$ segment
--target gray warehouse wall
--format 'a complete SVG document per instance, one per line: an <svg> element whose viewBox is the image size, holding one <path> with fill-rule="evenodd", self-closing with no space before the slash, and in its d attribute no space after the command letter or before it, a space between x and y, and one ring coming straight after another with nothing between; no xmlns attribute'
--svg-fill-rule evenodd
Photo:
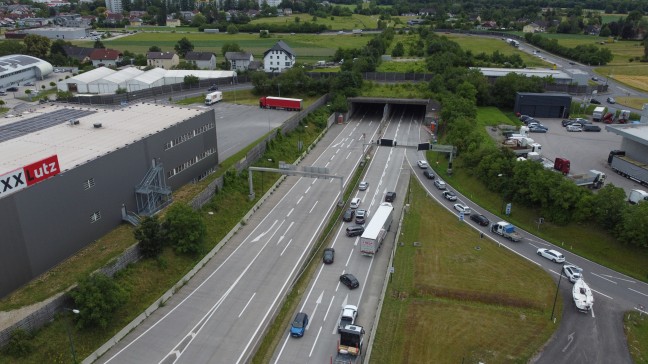
<svg viewBox="0 0 648 364"><path fill-rule="evenodd" d="M0 248L0 298L51 268L121 224L121 205L125 204L128 210L136 211L134 190L149 170L152 158L159 158L165 168L182 164L211 147L217 150L215 128L164 152L164 146L167 141L215 120L213 108L207 112L134 143L51 178L0 200L0 229L2 236ZM218 162L218 154L213 154L166 181L172 188L176 188L192 180ZM83 183L91 177L95 183L94 187L84 191ZM101 219L91 223L91 215L97 211L101 213Z"/></svg>
<svg viewBox="0 0 648 364"><path fill-rule="evenodd" d="M635 160L643 163L648 164L648 146L642 144L628 138L623 138L621 143L621 147L620 149L625 151L627 156Z"/></svg>

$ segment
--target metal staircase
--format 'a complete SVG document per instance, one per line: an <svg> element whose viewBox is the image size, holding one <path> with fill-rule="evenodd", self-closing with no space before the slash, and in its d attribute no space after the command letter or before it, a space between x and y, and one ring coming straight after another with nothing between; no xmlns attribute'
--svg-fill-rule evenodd
<svg viewBox="0 0 648 364"><path fill-rule="evenodd" d="M135 189L136 194L137 214L141 216L151 216L161 209L168 205L172 199L171 190L166 184L163 167L161 163L157 163L154 159L153 165L139 185Z"/></svg>

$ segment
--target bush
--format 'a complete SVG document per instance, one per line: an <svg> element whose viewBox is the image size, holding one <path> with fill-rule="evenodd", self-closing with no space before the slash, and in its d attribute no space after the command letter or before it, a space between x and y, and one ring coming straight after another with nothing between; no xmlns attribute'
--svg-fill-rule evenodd
<svg viewBox="0 0 648 364"><path fill-rule="evenodd" d="M156 215L144 218L134 232L134 236L139 242L139 248L142 255L146 258L150 258L157 257L162 251L164 239L163 238L160 224Z"/></svg>
<svg viewBox="0 0 648 364"><path fill-rule="evenodd" d="M69 293L74 300L76 308L80 312L75 316L78 328L85 328L97 326L105 328L112 317L113 312L119 308L127 299L127 293L124 289L117 285L113 279L103 274L94 274L82 279L76 288Z"/></svg>
<svg viewBox="0 0 648 364"><path fill-rule="evenodd" d="M163 224L163 232L165 240L173 246L175 253L190 253L194 254L199 252L202 246L202 242L206 233L206 227L199 213L191 209L188 205L181 203L175 203L169 209Z"/></svg>
<svg viewBox="0 0 648 364"><path fill-rule="evenodd" d="M25 357L33 351L33 347L31 343L32 337L30 333L25 330L21 329L16 329L11 333L11 337L9 342L5 350L7 354L16 357Z"/></svg>

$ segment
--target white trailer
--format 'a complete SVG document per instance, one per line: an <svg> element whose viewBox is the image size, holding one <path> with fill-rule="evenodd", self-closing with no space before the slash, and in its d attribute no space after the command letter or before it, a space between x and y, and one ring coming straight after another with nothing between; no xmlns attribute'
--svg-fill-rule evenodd
<svg viewBox="0 0 648 364"><path fill-rule="evenodd" d="M223 99L222 92L220 91L215 91L217 92L213 92L206 95L205 100L205 105L211 105L220 101Z"/></svg>
<svg viewBox="0 0 648 364"><path fill-rule="evenodd" d="M606 107L598 106L600 107L596 107L593 111L592 116L593 121L600 121L602 120L606 113Z"/></svg>
<svg viewBox="0 0 648 364"><path fill-rule="evenodd" d="M643 190L633 189L630 193L629 195L628 202L632 204L637 204L641 202L648 201L648 192L647 192Z"/></svg>
<svg viewBox="0 0 648 364"><path fill-rule="evenodd" d="M382 202L378 208L361 237L360 242L360 248L361 254L368 256L372 256L379 250L380 246L391 226L393 211L393 207L391 203Z"/></svg>

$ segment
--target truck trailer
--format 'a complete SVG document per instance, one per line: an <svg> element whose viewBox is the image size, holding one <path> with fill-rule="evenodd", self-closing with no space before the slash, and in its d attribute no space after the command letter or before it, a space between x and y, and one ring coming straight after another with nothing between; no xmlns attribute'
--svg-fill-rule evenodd
<svg viewBox="0 0 648 364"><path fill-rule="evenodd" d="M522 240L521 235L515 231L515 226L505 221L499 221L501 222L494 223L491 227L491 232L495 233L504 237L514 242L518 242Z"/></svg>
<svg viewBox="0 0 648 364"><path fill-rule="evenodd" d="M302 106L303 100L301 99L286 98L276 97L266 96L268 97L260 97L259 102L260 108L283 109L290 111L298 111L302 110Z"/></svg>
<svg viewBox="0 0 648 364"><path fill-rule="evenodd" d="M592 120L595 121L601 121L605 115L606 111L606 107L599 106L599 107L594 108L592 115Z"/></svg>
<svg viewBox="0 0 648 364"><path fill-rule="evenodd" d="M648 165L630 158L625 155L625 151L617 150L612 150L609 154L608 163L615 172L621 175L645 186L648 186Z"/></svg>
<svg viewBox="0 0 648 364"><path fill-rule="evenodd" d="M630 193L629 195L628 202L632 204L637 204L639 203L648 201L648 192L647 192L643 190L633 189Z"/></svg>
<svg viewBox="0 0 648 364"><path fill-rule="evenodd" d="M217 92L213 92L206 95L205 100L205 105L211 105L216 103L222 100L223 99L222 92L220 91L215 91Z"/></svg>
<svg viewBox="0 0 648 364"><path fill-rule="evenodd" d="M362 255L369 256L373 256L379 249L387 233L390 229L392 221L393 207L391 203L383 202L380 205L360 238L360 250Z"/></svg>
<svg viewBox="0 0 648 364"><path fill-rule="evenodd" d="M363 327L355 325L347 325L338 331L340 336L338 343L336 357L332 362L336 364L349 364L360 363L362 360L362 351L364 331Z"/></svg>
<svg viewBox="0 0 648 364"><path fill-rule="evenodd" d="M575 184L579 186L583 186L595 189L601 188L604 184L606 177L605 173L597 170L589 170L587 174L570 175L565 176L572 180Z"/></svg>

